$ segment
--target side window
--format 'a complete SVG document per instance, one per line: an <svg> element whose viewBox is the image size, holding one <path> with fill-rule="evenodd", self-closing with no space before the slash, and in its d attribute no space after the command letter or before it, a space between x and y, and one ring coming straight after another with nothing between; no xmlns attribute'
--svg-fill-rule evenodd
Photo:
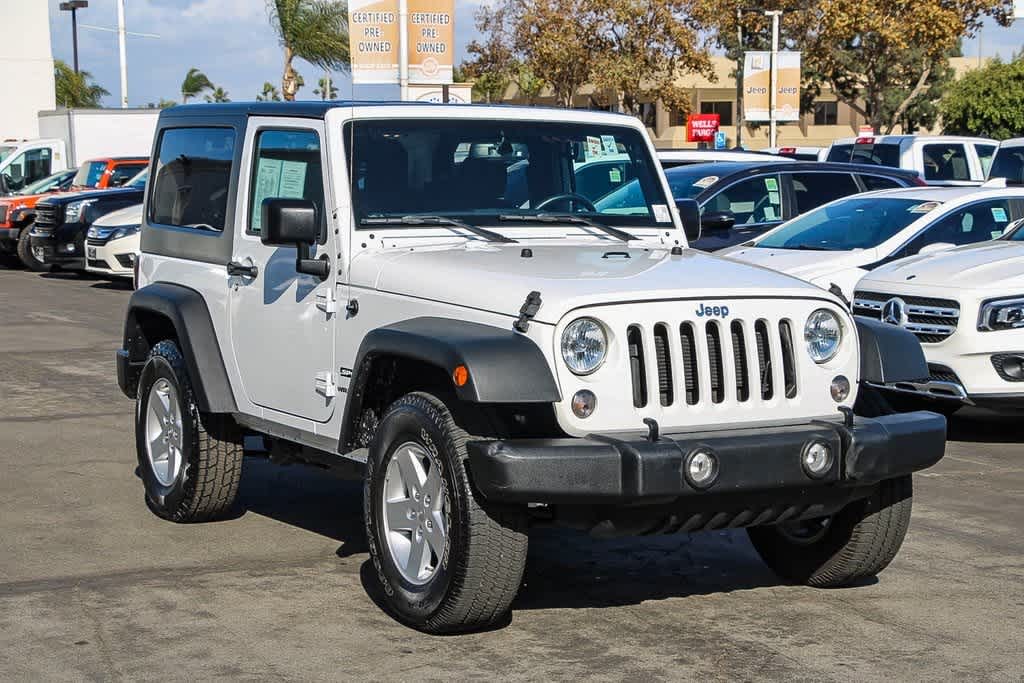
<svg viewBox="0 0 1024 683"><path fill-rule="evenodd" d="M900 256L910 256L918 253L923 246L938 243L944 243L959 246L993 239L1000 236L1012 219L1009 200L1001 199L981 202L956 210L940 219L904 247L900 252Z"/></svg>
<svg viewBox="0 0 1024 683"><path fill-rule="evenodd" d="M12 191L21 189L28 185L49 175L51 166L51 150L46 148L28 150L12 160L6 171L8 190Z"/></svg>
<svg viewBox="0 0 1024 683"><path fill-rule="evenodd" d="M109 187L120 187L133 177L146 168L146 164L122 164L113 168L110 174L109 183Z"/></svg>
<svg viewBox="0 0 1024 683"><path fill-rule="evenodd" d="M873 175L860 175L860 179L864 184L867 191L877 190L898 188L902 187L899 182L891 178Z"/></svg>
<svg viewBox="0 0 1024 683"><path fill-rule="evenodd" d="M706 202L702 212L730 212L735 216L735 226L777 222L782 220L780 185L778 174L751 178L739 182L723 190Z"/></svg>
<svg viewBox="0 0 1024 683"><path fill-rule="evenodd" d="M922 149L924 168L924 176L926 180L966 181L971 179L965 148L963 144L942 143L924 145Z"/></svg>
<svg viewBox="0 0 1024 683"><path fill-rule="evenodd" d="M988 177L989 171L992 165L993 159L997 149L997 145L980 144L976 144L975 147L981 166L983 176Z"/></svg>
<svg viewBox="0 0 1024 683"><path fill-rule="evenodd" d="M156 224L216 231L222 231L225 224L234 151L235 132L228 128L196 128L166 128L161 135L153 178L149 207L149 221Z"/></svg>
<svg viewBox="0 0 1024 683"><path fill-rule="evenodd" d="M801 214L836 199L858 193L860 190L852 175L847 173L791 173L796 204L796 212Z"/></svg>
<svg viewBox="0 0 1024 683"><path fill-rule="evenodd" d="M314 202L322 225L326 224L324 205L324 191L319 136L315 131L290 129L262 130L257 134L250 192L250 216L248 232L258 235L261 227L262 203L265 199L276 198L304 199Z"/></svg>

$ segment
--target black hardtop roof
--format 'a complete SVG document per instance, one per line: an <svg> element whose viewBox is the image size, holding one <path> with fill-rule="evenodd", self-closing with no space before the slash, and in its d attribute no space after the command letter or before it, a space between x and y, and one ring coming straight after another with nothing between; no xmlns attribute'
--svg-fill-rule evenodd
<svg viewBox="0 0 1024 683"><path fill-rule="evenodd" d="M851 173L852 172L899 176L911 178L919 175L914 171L878 165L837 162L803 161L780 162L769 159L763 162L757 161L718 161L700 162L674 167L665 171L667 175L680 174L690 174L703 172L708 176L718 176L722 178L742 174L750 174L768 171L783 171L788 173L803 171L831 171Z"/></svg>
<svg viewBox="0 0 1024 683"><path fill-rule="evenodd" d="M282 116L308 118L323 118L327 112L333 109L354 107L451 107L464 112L467 108L482 107L500 107L504 109L525 109L529 110L546 109L553 111L566 111L555 107L538 107L521 105L471 104L442 104L426 102L337 100L331 101L321 101L311 100L288 102L257 102L199 103L179 105L165 109L161 113L161 117L180 117L193 116L197 117L228 116Z"/></svg>

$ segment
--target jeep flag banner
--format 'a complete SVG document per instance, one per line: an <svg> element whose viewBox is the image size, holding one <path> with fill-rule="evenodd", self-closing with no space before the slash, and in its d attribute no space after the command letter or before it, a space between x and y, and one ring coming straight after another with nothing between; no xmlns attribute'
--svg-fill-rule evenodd
<svg viewBox="0 0 1024 683"><path fill-rule="evenodd" d="M397 84L399 77L399 0L349 0L349 22L352 80L354 84Z"/></svg>
<svg viewBox="0 0 1024 683"><path fill-rule="evenodd" d="M408 59L409 73L408 78L410 84L449 84L453 82L454 0L406 0L408 4Z"/></svg>
<svg viewBox="0 0 1024 683"><path fill-rule="evenodd" d="M686 136L687 142L714 142L716 134L720 125L720 114L691 114L687 116L686 127Z"/></svg>
<svg viewBox="0 0 1024 683"><path fill-rule="evenodd" d="M744 118L748 121L770 121L771 52L761 51L745 53L743 78ZM799 121L801 66L801 52L786 51L777 53L778 61L778 74L776 104L776 121Z"/></svg>

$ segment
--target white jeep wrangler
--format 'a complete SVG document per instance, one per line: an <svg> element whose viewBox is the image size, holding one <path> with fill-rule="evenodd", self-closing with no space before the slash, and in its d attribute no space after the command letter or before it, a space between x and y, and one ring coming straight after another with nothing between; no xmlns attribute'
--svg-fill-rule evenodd
<svg viewBox="0 0 1024 683"><path fill-rule="evenodd" d="M227 512L238 494L244 434L263 436L271 457L326 466L365 466L365 522L371 556L389 608L401 621L428 632L482 628L504 618L521 582L530 524L563 523L601 535L658 533L746 527L757 552L785 579L817 586L845 585L883 570L901 546L911 511L911 473L939 461L945 446L945 419L928 411L888 416L857 399L864 386L928 376L919 344L910 332L871 321L856 321L834 295L787 276L690 250L683 229L700 230L694 203L674 204L648 137L637 119L604 113L500 107L316 103L263 103L178 106L161 113L147 190L137 274L116 369L123 392L137 400L136 441L146 500L156 514L177 522L207 521ZM600 214L594 205L601 196L636 178L633 204Z"/></svg>

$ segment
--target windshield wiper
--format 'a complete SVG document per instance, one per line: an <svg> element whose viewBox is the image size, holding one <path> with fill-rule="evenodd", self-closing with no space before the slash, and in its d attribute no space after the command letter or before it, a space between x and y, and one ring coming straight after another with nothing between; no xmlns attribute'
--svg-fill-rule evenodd
<svg viewBox="0 0 1024 683"><path fill-rule="evenodd" d="M826 247L800 244L802 245L795 245L797 246L785 247L789 249L809 251L831 251L833 250Z"/></svg>
<svg viewBox="0 0 1024 683"><path fill-rule="evenodd" d="M496 232L456 219L444 216L424 215L407 215L400 217L382 217L364 218L360 220L360 225L441 225L461 228L492 242L505 243L514 243L518 241Z"/></svg>
<svg viewBox="0 0 1024 683"><path fill-rule="evenodd" d="M599 230L617 239L628 242L639 238L627 232L576 214L562 214L540 213L531 215L527 214L505 214L498 217L502 221L535 221L547 223L572 223L585 225Z"/></svg>

